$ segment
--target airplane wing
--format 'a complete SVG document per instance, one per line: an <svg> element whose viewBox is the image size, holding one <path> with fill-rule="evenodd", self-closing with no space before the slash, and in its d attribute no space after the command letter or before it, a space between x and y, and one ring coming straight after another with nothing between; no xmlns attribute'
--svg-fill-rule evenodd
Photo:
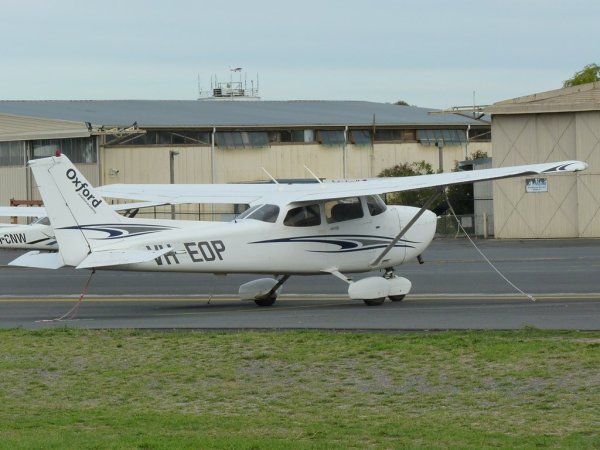
<svg viewBox="0 0 600 450"><path fill-rule="evenodd" d="M95 190L103 197L126 199L133 199L151 202L162 202L166 204L203 203L224 204L251 204L260 202L263 198L272 196L282 191L281 186L285 186L283 190L289 190L289 186L304 186L303 184L287 185L239 183L241 184L117 184L101 186Z"/></svg>
<svg viewBox="0 0 600 450"><path fill-rule="evenodd" d="M332 180L321 183L273 184L119 184L101 186L98 190L103 197L156 201L173 204L192 203L234 203L238 204L273 203L288 203L308 201L314 201L360 195L379 194L453 185L480 181L539 174L577 172L587 168L587 164L580 161L564 161L558 162L516 166L405 177L391 177L355 180Z"/></svg>
<svg viewBox="0 0 600 450"><path fill-rule="evenodd" d="M43 217L47 216L45 208L37 206L33 207L0 206L0 217ZM145 202L127 203L110 205L114 210L118 211L165 205L168 203L154 201L156 202Z"/></svg>

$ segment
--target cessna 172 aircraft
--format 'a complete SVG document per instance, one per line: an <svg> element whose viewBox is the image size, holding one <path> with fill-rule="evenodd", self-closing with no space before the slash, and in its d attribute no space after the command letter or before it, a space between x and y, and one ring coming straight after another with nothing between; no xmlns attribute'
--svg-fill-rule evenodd
<svg viewBox="0 0 600 450"><path fill-rule="evenodd" d="M4 248L23 249L57 250L57 246L53 231L45 212L44 207L0 207L0 216L27 217L38 218L33 223L24 225L22 224L0 224L0 249Z"/></svg>
<svg viewBox="0 0 600 450"><path fill-rule="evenodd" d="M274 304L282 285L292 275L331 274L348 283L348 297L362 300L368 305L379 305L387 298L398 302L411 290L411 281L395 275L394 268L421 255L434 238L437 218L428 208L444 187L454 184L535 174L575 172L586 168L588 164L578 161L569 161L409 177L330 182L312 184L114 185L94 189L65 155L29 161L60 248L56 253L30 252L12 261L11 265L51 268L70 266L80 269L109 269L116 270L270 274L276 278L260 278L239 287L240 298L254 300L260 307ZM248 203L251 207L230 223L138 219L122 217L107 205L103 197L125 198L174 204L189 203ZM421 208L385 205L379 194L437 186L438 192ZM384 276L370 276L354 282L346 274L383 270Z"/></svg>

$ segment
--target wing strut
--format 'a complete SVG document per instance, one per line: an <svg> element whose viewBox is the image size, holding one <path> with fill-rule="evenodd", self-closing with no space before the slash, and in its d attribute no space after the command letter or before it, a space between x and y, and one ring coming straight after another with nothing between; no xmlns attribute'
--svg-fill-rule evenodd
<svg viewBox="0 0 600 450"><path fill-rule="evenodd" d="M396 244L406 233L429 207L434 201L438 199L440 195L444 192L444 187L438 187L435 192L427 201L423 206L415 215L401 230L382 252L378 257L373 260L370 264L371 267L375 267L379 265L385 256Z"/></svg>

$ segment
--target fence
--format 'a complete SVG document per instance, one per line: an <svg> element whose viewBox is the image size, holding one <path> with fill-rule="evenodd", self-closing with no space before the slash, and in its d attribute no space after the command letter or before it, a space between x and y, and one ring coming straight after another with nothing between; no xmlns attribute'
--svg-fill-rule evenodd
<svg viewBox="0 0 600 450"><path fill-rule="evenodd" d="M471 236L475 236L487 238L494 235L493 224L493 215L484 214L482 215L461 215L457 216L464 231ZM446 236L454 236L463 234L462 230L459 230L456 217L450 215L438 216L436 232L437 235Z"/></svg>

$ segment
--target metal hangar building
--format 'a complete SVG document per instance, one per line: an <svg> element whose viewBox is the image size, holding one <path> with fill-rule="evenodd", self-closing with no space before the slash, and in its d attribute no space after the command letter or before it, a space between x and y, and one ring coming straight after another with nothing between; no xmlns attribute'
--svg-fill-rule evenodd
<svg viewBox="0 0 600 450"><path fill-rule="evenodd" d="M426 108L357 101L233 101L171 101L155 100L77 101L0 101L0 204L7 205L11 199L38 199L39 195L26 165L26 160L53 155L59 149L78 165L83 174L95 185L118 183L169 183L172 177L175 183L222 183L268 179L263 168L276 178L293 179L310 177L305 166L322 178L361 178L377 176L382 170L401 163L425 160L436 170L450 171L456 162L477 151L491 152L490 123L455 115L431 115ZM229 214L233 212L229 205L210 209L196 205L182 205L177 211L181 218L202 219L205 213ZM159 217L170 217L166 208Z"/></svg>
<svg viewBox="0 0 600 450"><path fill-rule="evenodd" d="M537 179L513 179L494 182L493 192L495 236L499 238L551 238L600 237L600 81L521 97L496 103L486 110L492 115L493 167L575 159L587 162L589 167L586 171Z"/></svg>

